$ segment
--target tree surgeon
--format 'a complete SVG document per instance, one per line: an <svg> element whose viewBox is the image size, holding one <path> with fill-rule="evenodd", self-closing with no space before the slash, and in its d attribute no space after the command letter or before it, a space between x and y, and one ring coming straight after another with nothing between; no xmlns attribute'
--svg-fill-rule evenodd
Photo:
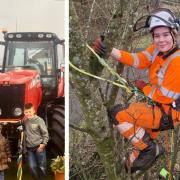
<svg viewBox="0 0 180 180"><path fill-rule="evenodd" d="M151 11L151 14L138 20L133 28L137 30L143 27L148 28L152 36L152 44L144 51L137 53L131 53L113 48L110 54L111 57L121 63L126 64L135 68L142 69L147 68L149 71L149 84L148 84L142 80L137 80L134 85L141 90L147 96L155 102L155 105L150 105L146 102L142 102L127 104L127 106L117 105L112 109L111 118L121 135L128 139L134 147L133 151L125 161L126 168L130 169L132 173L149 168L155 161L158 157L164 153L164 149L162 145L155 142L154 139L156 139L161 131L172 129L180 124L180 77L179 79L180 71L180 50L177 43L179 26L179 21L169 9L161 8ZM97 39L94 48L97 53L105 55L106 49L101 39ZM145 23L142 27L138 26L144 21Z"/></svg>

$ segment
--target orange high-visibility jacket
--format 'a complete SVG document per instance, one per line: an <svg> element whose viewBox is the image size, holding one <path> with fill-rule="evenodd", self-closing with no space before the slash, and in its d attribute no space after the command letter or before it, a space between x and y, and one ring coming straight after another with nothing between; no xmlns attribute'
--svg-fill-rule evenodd
<svg viewBox="0 0 180 180"><path fill-rule="evenodd" d="M180 50L176 50L175 52L172 51L169 56L165 57L162 56L154 45L152 45L149 47L144 51L137 53L129 53L125 51L114 49L112 51L111 55L116 58L120 62L131 66L140 69L148 68L149 70L149 80L151 85L146 85L143 89L144 94L149 97L153 100L160 103L164 104L168 104L173 102L175 100L180 96Z"/></svg>

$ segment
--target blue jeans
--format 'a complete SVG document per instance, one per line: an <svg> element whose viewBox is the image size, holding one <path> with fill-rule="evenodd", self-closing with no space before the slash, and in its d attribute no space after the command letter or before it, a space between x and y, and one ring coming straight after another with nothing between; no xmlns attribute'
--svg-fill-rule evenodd
<svg viewBox="0 0 180 180"><path fill-rule="evenodd" d="M43 180L45 178L46 172L46 152L44 148L43 152L38 152L35 150L36 151L28 150L27 148L28 158L28 163L32 174L34 178L35 179L39 180Z"/></svg>
<svg viewBox="0 0 180 180"><path fill-rule="evenodd" d="M0 171L0 180L4 180L4 171Z"/></svg>

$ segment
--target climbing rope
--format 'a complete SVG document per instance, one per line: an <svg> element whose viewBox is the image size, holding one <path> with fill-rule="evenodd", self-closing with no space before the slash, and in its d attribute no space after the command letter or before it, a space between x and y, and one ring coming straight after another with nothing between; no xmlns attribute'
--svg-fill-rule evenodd
<svg viewBox="0 0 180 180"><path fill-rule="evenodd" d="M144 94L142 91L135 87L132 89L132 91L133 93L138 96L138 95L144 98L145 98L145 99L148 104L148 105L152 105L153 106L157 104L151 99L147 96L145 95Z"/></svg>
<svg viewBox="0 0 180 180"><path fill-rule="evenodd" d="M74 65L70 62L69 61L69 65L75 70L81 73L94 78L100 80L109 82L116 86L121 87L119 88L123 88L127 90L127 92L131 92L131 90L126 86L116 82L103 78L92 74L81 69L80 69Z"/></svg>
<svg viewBox="0 0 180 180"><path fill-rule="evenodd" d="M173 173L172 175L173 170L174 156L174 130L171 130L170 145L169 142L169 138L168 131L165 132L165 136L166 148L167 155L168 167L168 180L172 180L173 178Z"/></svg>
<svg viewBox="0 0 180 180"><path fill-rule="evenodd" d="M165 142L166 146L167 157L168 167L168 173L170 178L171 176L171 164L170 155L169 142L168 131L166 131L165 134L165 140L166 144Z"/></svg>
<svg viewBox="0 0 180 180"><path fill-rule="evenodd" d="M170 179L171 180L173 179L173 174L172 174L174 166L174 130L175 129L171 130L171 138L170 143L171 141L171 145L170 150L171 148L170 153L170 177L169 175Z"/></svg>

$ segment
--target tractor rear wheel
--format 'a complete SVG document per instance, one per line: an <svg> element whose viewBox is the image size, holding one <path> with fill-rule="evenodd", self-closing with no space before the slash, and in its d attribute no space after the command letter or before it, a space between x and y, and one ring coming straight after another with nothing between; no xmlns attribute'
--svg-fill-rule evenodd
<svg viewBox="0 0 180 180"><path fill-rule="evenodd" d="M64 118L64 105L54 105L53 109L52 110L51 122L49 123L51 124L50 129L50 137L51 141L50 146L51 151L53 154L54 155L64 155L64 125L65 127Z"/></svg>

